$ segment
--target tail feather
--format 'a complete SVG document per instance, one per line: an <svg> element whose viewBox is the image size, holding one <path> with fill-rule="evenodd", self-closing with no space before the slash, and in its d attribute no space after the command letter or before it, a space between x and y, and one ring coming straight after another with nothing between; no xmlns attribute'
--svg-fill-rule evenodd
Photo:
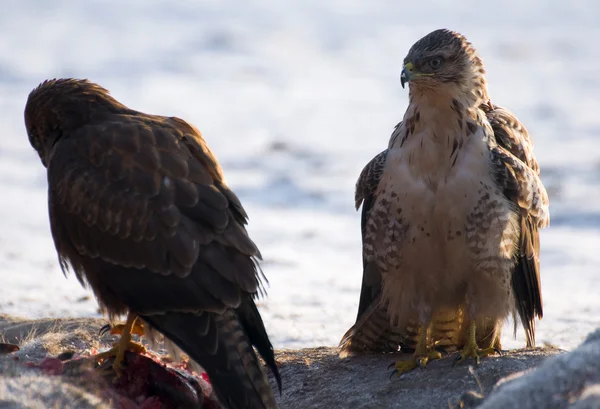
<svg viewBox="0 0 600 409"><path fill-rule="evenodd" d="M391 325L387 312L387 308L380 302L380 297L377 297L352 327L345 333L340 342L340 349L339 357L344 358L350 356L362 354L370 352L396 352L399 346L403 344L411 336L406 331L398 329Z"/></svg>
<svg viewBox="0 0 600 409"><path fill-rule="evenodd" d="M395 352L399 348L406 351L414 351L418 341L419 330L417 321L410 321L407 325L400 327L393 325L383 304L375 300L353 326L346 333L340 342L341 349L339 354L341 358L368 353L379 352ZM465 316L463 306L456 308L443 308L435 312L430 322L428 338L430 345L450 353L463 348L467 340L469 322ZM490 320L478 321L477 338L478 345L485 348L492 346L500 349L500 334L503 323Z"/></svg>
<svg viewBox="0 0 600 409"><path fill-rule="evenodd" d="M262 319L254 301L249 297L245 297L236 312L240 322L252 345L256 348L263 359L272 372L278 385L279 391L281 394L281 378L275 360L273 348L270 342Z"/></svg>
<svg viewBox="0 0 600 409"><path fill-rule="evenodd" d="M221 314L204 312L199 314L179 313L167 313L159 315L142 316L143 320L160 332L183 351L207 372L214 390L221 404L230 409L276 409L277 405L271 388L253 348L253 341L248 335L243 324L234 310L229 309ZM274 362L273 352L271 348L264 361L272 368L279 383L279 375ZM259 353L265 350L264 340Z"/></svg>
<svg viewBox="0 0 600 409"><path fill-rule="evenodd" d="M513 272L512 281L512 285L515 298L515 305L523 327L525 331L527 347L535 347L535 318L541 319L543 316L543 310L540 277L540 266L539 261L540 247L538 227L532 221L530 217L521 217L521 232L519 248L519 255ZM517 322L515 319L515 334L516 336Z"/></svg>

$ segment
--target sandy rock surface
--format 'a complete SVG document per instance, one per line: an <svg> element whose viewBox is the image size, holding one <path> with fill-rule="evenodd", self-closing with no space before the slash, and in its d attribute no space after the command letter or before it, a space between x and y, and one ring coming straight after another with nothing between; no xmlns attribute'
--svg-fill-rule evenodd
<svg viewBox="0 0 600 409"><path fill-rule="evenodd" d="M357 357L339 360L337 348L325 347L277 351L276 356L283 380L283 392L278 398L281 409L310 408L442 408L477 407L481 409L513 408L600 408L600 330L593 334L576 350L566 353L550 346L528 350L507 351L503 356L485 358L477 368L472 362L453 365L455 355L450 355L441 360L432 362L423 370L415 370L400 377L390 377L389 365L397 359L404 359L408 356L403 354ZM89 385L66 375L52 375L51 371L25 365L26 362L40 363L46 358L93 349L105 349L115 338L110 336L98 337L98 330L107 322L96 319L55 319L29 320L0 315L0 342L19 345L20 351L0 353L0 408L107 408L112 407Z"/></svg>

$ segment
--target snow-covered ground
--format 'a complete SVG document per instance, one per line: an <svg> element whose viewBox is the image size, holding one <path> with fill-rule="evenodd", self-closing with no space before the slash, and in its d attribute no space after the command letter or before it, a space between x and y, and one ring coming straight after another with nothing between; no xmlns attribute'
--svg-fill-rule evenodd
<svg viewBox="0 0 600 409"><path fill-rule="evenodd" d="M513 110L533 134L544 180L551 196L552 226L542 232L542 264L545 316L538 326L538 341L571 348L600 323L600 122L600 46L600 3L595 0L482 2L477 0L419 2L340 0L172 1L4 0L0 18L0 312L30 316L97 316L95 300L71 277L65 280L59 269L48 226L45 173L25 134L22 112L29 91L45 78L71 76L88 78L108 88L117 99L138 110L182 117L198 126L221 161L230 185L238 193L251 217L250 231L265 257L264 269L270 281L269 299L260 308L276 348L335 345L355 319L361 280L359 214L353 210L353 185L364 164L386 146L390 133L406 109L407 93L399 84L402 58L417 39L436 28L447 27L464 33L478 49L487 66L492 100ZM521 329L515 342L508 327L503 340L508 348L525 345Z"/></svg>

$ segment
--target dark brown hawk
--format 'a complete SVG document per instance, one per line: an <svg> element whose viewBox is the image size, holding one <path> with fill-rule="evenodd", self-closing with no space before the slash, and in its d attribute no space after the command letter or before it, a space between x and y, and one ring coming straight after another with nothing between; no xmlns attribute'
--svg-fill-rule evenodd
<svg viewBox="0 0 600 409"><path fill-rule="evenodd" d="M410 85L409 105L402 121L392 134L388 148L375 157L363 170L356 185L356 207L362 206L363 277L357 321L341 340L341 356L380 351L415 350L412 360L396 363L397 372L404 372L440 356L435 348L462 349L461 358L485 356L499 349L502 324L509 314L518 314L526 333L528 347L535 344L535 317L542 318L542 301L539 268L539 229L549 225L548 195L539 177L539 167L532 153L533 145L527 130L508 110L492 104L488 94L483 63L472 45L461 34L443 29L432 32L413 45L404 61L401 81Z"/></svg>
<svg viewBox="0 0 600 409"><path fill-rule="evenodd" d="M246 231L247 216L239 200L226 184L217 160L196 128L179 118L150 115L130 109L117 101L103 88L86 80L58 79L43 82L30 93L25 110L25 122L30 142L47 168L49 212L52 234L63 272L71 267L82 284L91 287L103 311L112 317L128 313L120 343L110 354L116 355L115 369L119 369L125 350L135 347L129 336L138 317L146 328L157 330L207 372L221 403L228 408L277 408L274 396L253 347L257 349L280 383L273 350L253 298L262 291L260 270L256 261L261 255Z"/></svg>

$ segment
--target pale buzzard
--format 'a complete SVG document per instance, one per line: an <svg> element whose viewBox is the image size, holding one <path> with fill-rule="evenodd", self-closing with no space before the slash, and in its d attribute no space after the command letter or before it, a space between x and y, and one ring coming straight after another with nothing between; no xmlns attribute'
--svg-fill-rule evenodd
<svg viewBox="0 0 600 409"><path fill-rule="evenodd" d="M341 356L379 351L414 350L412 360L396 363L397 371L404 372L440 356L437 347L463 349L459 359L484 357L500 347L500 334L503 322L509 314L518 315L527 335L527 346L535 345L535 317L543 317L539 267L539 229L549 225L548 197L540 178L531 138L523 125L507 110L492 103L488 94L483 63L472 45L461 34L443 29L430 33L413 45L404 61L401 84L409 83L409 105L402 121L393 132L387 149L375 157L363 170L356 185L356 207L362 204L363 280L357 321L341 340Z"/></svg>

